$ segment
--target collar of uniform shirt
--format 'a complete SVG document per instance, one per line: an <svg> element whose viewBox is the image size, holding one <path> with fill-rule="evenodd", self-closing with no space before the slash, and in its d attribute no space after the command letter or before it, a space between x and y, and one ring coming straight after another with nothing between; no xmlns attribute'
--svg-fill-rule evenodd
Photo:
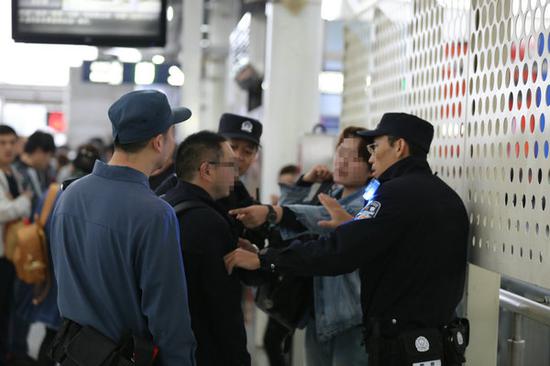
<svg viewBox="0 0 550 366"><path fill-rule="evenodd" d="M432 174L431 168L426 160L410 156L395 163L386 170L378 179L381 183L406 174L413 172L422 172L428 174Z"/></svg>
<svg viewBox="0 0 550 366"><path fill-rule="evenodd" d="M132 168L124 166L114 166L105 164L101 161L97 160L95 163L94 168L92 174L103 177L107 179L123 181L138 183L142 184L149 188L149 185L147 176L141 172Z"/></svg>

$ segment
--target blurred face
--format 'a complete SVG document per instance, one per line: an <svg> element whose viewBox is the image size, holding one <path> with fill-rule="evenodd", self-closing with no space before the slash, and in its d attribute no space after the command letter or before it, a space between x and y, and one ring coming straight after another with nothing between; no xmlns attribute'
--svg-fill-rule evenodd
<svg viewBox="0 0 550 366"><path fill-rule="evenodd" d="M12 134L7 134L3 135L0 135L0 166L6 166L10 164L14 161L16 155L16 151L17 137Z"/></svg>
<svg viewBox="0 0 550 366"><path fill-rule="evenodd" d="M370 144L371 154L369 161L372 165L373 176L378 178L391 166L402 158L402 153L399 148L404 140L400 139L394 143L394 146L391 146L387 136L375 137L373 144Z"/></svg>
<svg viewBox="0 0 550 366"><path fill-rule="evenodd" d="M238 175L241 176L245 174L255 159L257 154L258 148L256 145L248 141L239 139L230 139L229 142L232 149L235 155L239 170Z"/></svg>
<svg viewBox="0 0 550 366"><path fill-rule="evenodd" d="M219 161L211 162L214 168L212 187L212 195L215 200L229 196L234 186L234 183L237 177L238 171L238 166L235 155L229 143L225 141L222 145L222 155Z"/></svg>
<svg viewBox="0 0 550 366"><path fill-rule="evenodd" d="M32 160L33 168L40 170L44 170L48 168L52 158L53 158L53 153L51 152L46 152L40 149L37 150L31 154Z"/></svg>
<svg viewBox="0 0 550 366"><path fill-rule="evenodd" d="M359 157L359 148L361 140L360 138L344 138L343 142L337 147L334 162L334 182L348 187L357 187L365 184L371 173L366 162Z"/></svg>

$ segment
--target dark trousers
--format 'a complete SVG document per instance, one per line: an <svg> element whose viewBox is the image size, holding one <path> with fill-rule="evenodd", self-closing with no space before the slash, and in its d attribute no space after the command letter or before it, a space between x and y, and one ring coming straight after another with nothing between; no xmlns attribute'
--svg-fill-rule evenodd
<svg viewBox="0 0 550 366"><path fill-rule="evenodd" d="M292 342L291 336L289 335L290 331L274 319L270 317L268 321L266 330L263 337L264 348L268 358L270 366L285 366L290 365L290 350L285 353L285 342Z"/></svg>
<svg viewBox="0 0 550 366"><path fill-rule="evenodd" d="M9 329L9 338L10 342L8 350L15 358L26 357L28 354L27 338L30 330L30 322L22 316L17 310L25 297L25 296L28 291L28 285L25 284L16 277L13 283L13 300L11 306L11 311Z"/></svg>
<svg viewBox="0 0 550 366"><path fill-rule="evenodd" d="M8 332L10 321L10 314L12 313L13 293L13 286L15 274L13 264L5 258L1 257L0 260L0 366L4 366L6 363L6 358L9 346L8 341Z"/></svg>
<svg viewBox="0 0 550 366"><path fill-rule="evenodd" d="M54 366L55 362L48 356L48 352L52 344L52 342L57 332L57 331L51 328L46 328L46 333L44 338L41 344L38 356L38 366Z"/></svg>

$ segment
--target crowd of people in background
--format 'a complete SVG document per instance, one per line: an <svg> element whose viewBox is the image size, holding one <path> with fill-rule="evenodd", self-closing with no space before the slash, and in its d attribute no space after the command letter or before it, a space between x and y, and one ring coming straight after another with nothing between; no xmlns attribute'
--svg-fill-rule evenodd
<svg viewBox="0 0 550 366"><path fill-rule="evenodd" d="M55 279L51 279L51 285L46 296L39 303L33 302L37 289L21 281L16 275L14 266L4 255L4 235L8 225L16 220L24 218L31 222L40 210L46 191L52 182L60 184L65 181L78 178L90 173L96 160L108 158L112 153L112 146L107 145L99 138L94 138L72 150L67 146L56 147L53 136L47 132L38 131L26 137L18 135L12 127L0 124L0 235L0 299L0 365L53 365L54 361L47 356L47 349L62 322L57 306L57 291ZM45 325L46 332L41 344L37 360L30 358L27 341L31 324L39 322Z"/></svg>

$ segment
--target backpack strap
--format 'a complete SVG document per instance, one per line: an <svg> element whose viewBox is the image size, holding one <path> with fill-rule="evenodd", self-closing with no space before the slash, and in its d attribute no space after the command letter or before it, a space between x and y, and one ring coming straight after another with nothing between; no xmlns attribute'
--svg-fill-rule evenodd
<svg viewBox="0 0 550 366"><path fill-rule="evenodd" d="M208 208L209 206L204 203L200 201L184 201L174 206L174 210L177 216L178 216L183 213L195 208L202 208L200 207Z"/></svg>
<svg viewBox="0 0 550 366"><path fill-rule="evenodd" d="M60 186L54 183L49 186L43 207L42 208L38 222L39 226L43 228L45 225L50 214L53 208L54 202L55 204L55 199L59 191Z"/></svg>

